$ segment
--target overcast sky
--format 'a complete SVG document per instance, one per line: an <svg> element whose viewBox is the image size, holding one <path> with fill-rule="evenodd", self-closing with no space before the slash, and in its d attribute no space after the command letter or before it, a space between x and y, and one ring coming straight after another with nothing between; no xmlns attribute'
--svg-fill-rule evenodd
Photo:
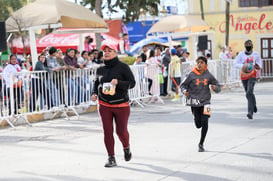
<svg viewBox="0 0 273 181"><path fill-rule="evenodd" d="M160 6L159 9L160 10L162 9L163 5L168 6L174 6L178 7L178 14L185 14L187 12L186 7L186 5L187 1L185 0L161 0ZM117 13L111 14L111 18L115 19L120 18L122 17L122 13L124 11L120 10L122 12ZM103 12L103 15L105 19L108 19L109 17L108 13L107 15L107 10L106 8ZM75 2L75 0L69 0L67 1ZM77 0L78 4L81 0ZM106 0L102 0L104 1L105 4L106 2Z"/></svg>

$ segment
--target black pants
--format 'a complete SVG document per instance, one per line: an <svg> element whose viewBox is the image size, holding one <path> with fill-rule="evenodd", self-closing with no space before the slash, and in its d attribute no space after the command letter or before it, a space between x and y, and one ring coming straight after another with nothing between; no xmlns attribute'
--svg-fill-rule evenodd
<svg viewBox="0 0 273 181"><path fill-rule="evenodd" d="M39 94L40 95L40 99L42 99L46 101L46 104L49 110L52 106L52 100L50 96L49 91L46 87L45 82L40 79L33 78L31 81L31 86L32 90L30 100L30 112L31 112L35 111L36 107L36 102L38 98Z"/></svg>
<svg viewBox="0 0 273 181"><path fill-rule="evenodd" d="M253 114L254 110L256 106L256 99L254 93L254 87L256 82L256 78L249 78L251 79L243 80L242 81L246 94L246 96L248 103L248 114L254 115Z"/></svg>
<svg viewBox="0 0 273 181"><path fill-rule="evenodd" d="M196 128L202 128L201 131L201 136L199 144L202 144L203 146L208 129L208 120L210 116L206 115L203 114L204 106L200 107L191 107L192 114L194 115L194 120Z"/></svg>
<svg viewBox="0 0 273 181"><path fill-rule="evenodd" d="M168 83L169 79L168 81L168 76L166 77L164 77L163 90L163 94L167 95L168 93L167 89Z"/></svg>
<svg viewBox="0 0 273 181"><path fill-rule="evenodd" d="M148 88L149 94L151 89L153 81L153 80L149 78L148 79Z"/></svg>
<svg viewBox="0 0 273 181"><path fill-rule="evenodd" d="M12 98L14 101L14 114L18 114L18 110L20 107L21 94L20 93L21 89L19 88L13 88L13 97L11 98L10 93L11 89L10 91L10 88L6 88L5 90L4 88L4 94L8 100L8 104L9 114L10 116L12 112L11 111L11 100Z"/></svg>

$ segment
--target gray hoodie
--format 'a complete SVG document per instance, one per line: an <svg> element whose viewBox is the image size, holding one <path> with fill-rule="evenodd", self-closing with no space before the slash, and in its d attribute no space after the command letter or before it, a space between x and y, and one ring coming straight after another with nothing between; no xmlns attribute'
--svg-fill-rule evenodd
<svg viewBox="0 0 273 181"><path fill-rule="evenodd" d="M189 95L186 99L186 105L194 107L200 107L210 103L211 97L210 89L209 85L213 85L217 86L215 92L217 93L221 91L220 86L218 82L212 74L207 70L206 70L201 74L198 72L196 68L194 68L183 81L180 85L182 92L188 91Z"/></svg>

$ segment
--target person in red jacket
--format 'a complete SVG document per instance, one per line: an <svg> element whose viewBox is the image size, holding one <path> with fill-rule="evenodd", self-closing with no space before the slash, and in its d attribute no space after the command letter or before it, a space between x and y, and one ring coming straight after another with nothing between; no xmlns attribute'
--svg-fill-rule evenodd
<svg viewBox="0 0 273 181"><path fill-rule="evenodd" d="M115 120L116 128L116 132L123 146L124 154L125 161L130 161L132 155L130 150L129 137L129 133L127 128L128 120L130 113L129 99L128 90L134 87L136 82L133 74L131 70L128 65L120 61L117 56L118 52L117 47L108 43L105 43L101 48L104 53L104 65L98 68L96 74L94 85L92 92L92 101L96 101L98 98L98 111L102 122L104 134L104 141L108 154L108 159L104 167L113 167L117 165L115 158L114 146L113 127L113 119Z"/></svg>

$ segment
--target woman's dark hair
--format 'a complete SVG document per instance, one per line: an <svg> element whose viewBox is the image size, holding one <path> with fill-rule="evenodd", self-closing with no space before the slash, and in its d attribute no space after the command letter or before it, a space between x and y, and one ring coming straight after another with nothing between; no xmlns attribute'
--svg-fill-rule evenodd
<svg viewBox="0 0 273 181"><path fill-rule="evenodd" d="M47 56L43 53L41 53L38 57L39 62L40 61L40 57L43 56Z"/></svg>
<svg viewBox="0 0 273 181"><path fill-rule="evenodd" d="M68 52L73 51L75 50L71 48L69 48L65 51L67 52L64 54L68 56Z"/></svg>
<svg viewBox="0 0 273 181"><path fill-rule="evenodd" d="M14 54L11 54L9 57L10 61L13 56L17 58L18 57Z"/></svg>
<svg viewBox="0 0 273 181"><path fill-rule="evenodd" d="M92 54L97 51L99 50L97 49L93 49L91 52Z"/></svg>
<svg viewBox="0 0 273 181"><path fill-rule="evenodd" d="M101 60L99 59L103 57L103 52L101 51L99 51L98 54L98 60Z"/></svg>
<svg viewBox="0 0 273 181"><path fill-rule="evenodd" d="M202 60L206 63L204 64L207 64L207 58L203 56L199 56L196 60L196 62L201 59Z"/></svg>
<svg viewBox="0 0 273 181"><path fill-rule="evenodd" d="M155 51L154 50L150 50L149 58L156 56L155 55Z"/></svg>
<svg viewBox="0 0 273 181"><path fill-rule="evenodd" d="M89 44L93 42L93 38L89 37L88 45Z"/></svg>
<svg viewBox="0 0 273 181"><path fill-rule="evenodd" d="M89 52L85 51L84 49L81 54L81 56L82 58L84 54Z"/></svg>

